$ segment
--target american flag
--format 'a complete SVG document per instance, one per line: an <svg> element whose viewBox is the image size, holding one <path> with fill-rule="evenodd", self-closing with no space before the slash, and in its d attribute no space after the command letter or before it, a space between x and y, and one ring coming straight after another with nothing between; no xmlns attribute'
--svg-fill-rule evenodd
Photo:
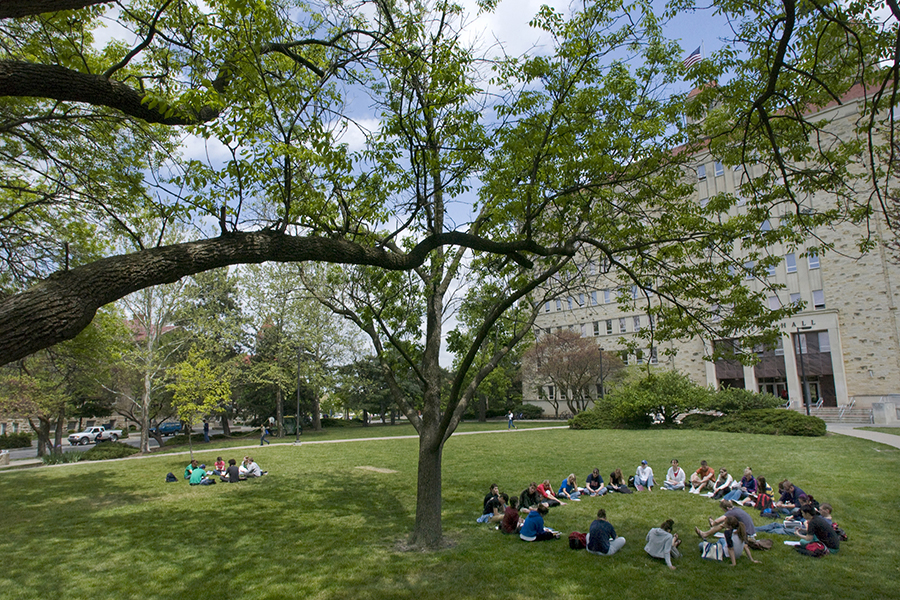
<svg viewBox="0 0 900 600"><path fill-rule="evenodd" d="M702 60L701 52L701 48L699 47L689 55L683 60L683 64L686 69L698 63Z"/></svg>

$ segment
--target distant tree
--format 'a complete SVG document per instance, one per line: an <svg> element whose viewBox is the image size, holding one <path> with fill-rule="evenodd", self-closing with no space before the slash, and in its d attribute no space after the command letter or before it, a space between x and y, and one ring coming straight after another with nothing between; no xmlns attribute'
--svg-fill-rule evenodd
<svg viewBox="0 0 900 600"><path fill-rule="evenodd" d="M191 430L204 418L221 412L232 395L229 383L209 357L204 355L198 348L192 347L185 359L172 367L172 382L166 385L172 393L172 402L179 418L187 427L189 444L192 460L193 452Z"/></svg>
<svg viewBox="0 0 900 600"><path fill-rule="evenodd" d="M525 352L523 358L523 368L528 372L530 380L538 382L543 385L548 382L556 388L556 398L548 399L554 407L558 418L560 399L564 399L572 414L576 414L588 408L597 390L597 385L602 385L611 374L620 370L624 367L621 359L610 353L603 352L594 340L582 337L579 333L567 329L562 331L542 334L534 345Z"/></svg>

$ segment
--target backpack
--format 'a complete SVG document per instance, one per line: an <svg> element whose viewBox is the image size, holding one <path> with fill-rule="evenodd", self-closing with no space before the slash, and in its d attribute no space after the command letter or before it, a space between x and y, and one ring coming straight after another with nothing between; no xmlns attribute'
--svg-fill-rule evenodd
<svg viewBox="0 0 900 600"><path fill-rule="evenodd" d="M628 487L636 487L635 484L635 477L633 476L629 476L628 481Z"/></svg>
<svg viewBox="0 0 900 600"><path fill-rule="evenodd" d="M575 531L569 534L569 545L570 549L577 550L581 550L586 548L586 534Z"/></svg>
<svg viewBox="0 0 900 600"><path fill-rule="evenodd" d="M176 476L173 473L169 472L166 476L165 482L166 480L167 484L169 482L177 482L178 480Z"/></svg>
<svg viewBox="0 0 900 600"><path fill-rule="evenodd" d="M829 552L826 546L820 542L810 542L805 547L797 546L795 549L802 554L814 557L821 557L827 555Z"/></svg>
<svg viewBox="0 0 900 600"><path fill-rule="evenodd" d="M848 540L848 534L834 522L832 522L832 527L839 538L842 542Z"/></svg>
<svg viewBox="0 0 900 600"><path fill-rule="evenodd" d="M762 512L769 510L773 513L774 504L771 496L764 493L760 493L757 498L757 501L754 507Z"/></svg>

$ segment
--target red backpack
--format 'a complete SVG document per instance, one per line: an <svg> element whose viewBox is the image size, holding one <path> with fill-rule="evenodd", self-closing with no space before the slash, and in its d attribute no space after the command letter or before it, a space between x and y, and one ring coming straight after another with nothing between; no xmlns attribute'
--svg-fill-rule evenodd
<svg viewBox="0 0 900 600"><path fill-rule="evenodd" d="M569 545L570 549L577 550L586 549L586 534L575 531L569 534Z"/></svg>

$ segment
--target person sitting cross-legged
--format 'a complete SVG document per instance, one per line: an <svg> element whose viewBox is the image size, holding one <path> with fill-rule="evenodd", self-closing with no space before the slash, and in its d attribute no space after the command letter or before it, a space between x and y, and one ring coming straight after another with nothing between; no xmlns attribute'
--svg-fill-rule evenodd
<svg viewBox="0 0 900 600"><path fill-rule="evenodd" d="M587 538L587 551L594 554L605 555L610 555L614 554L624 546L626 542L625 538L618 536L613 526L607 520L605 509L599 509L597 513L597 517L591 524Z"/></svg>

